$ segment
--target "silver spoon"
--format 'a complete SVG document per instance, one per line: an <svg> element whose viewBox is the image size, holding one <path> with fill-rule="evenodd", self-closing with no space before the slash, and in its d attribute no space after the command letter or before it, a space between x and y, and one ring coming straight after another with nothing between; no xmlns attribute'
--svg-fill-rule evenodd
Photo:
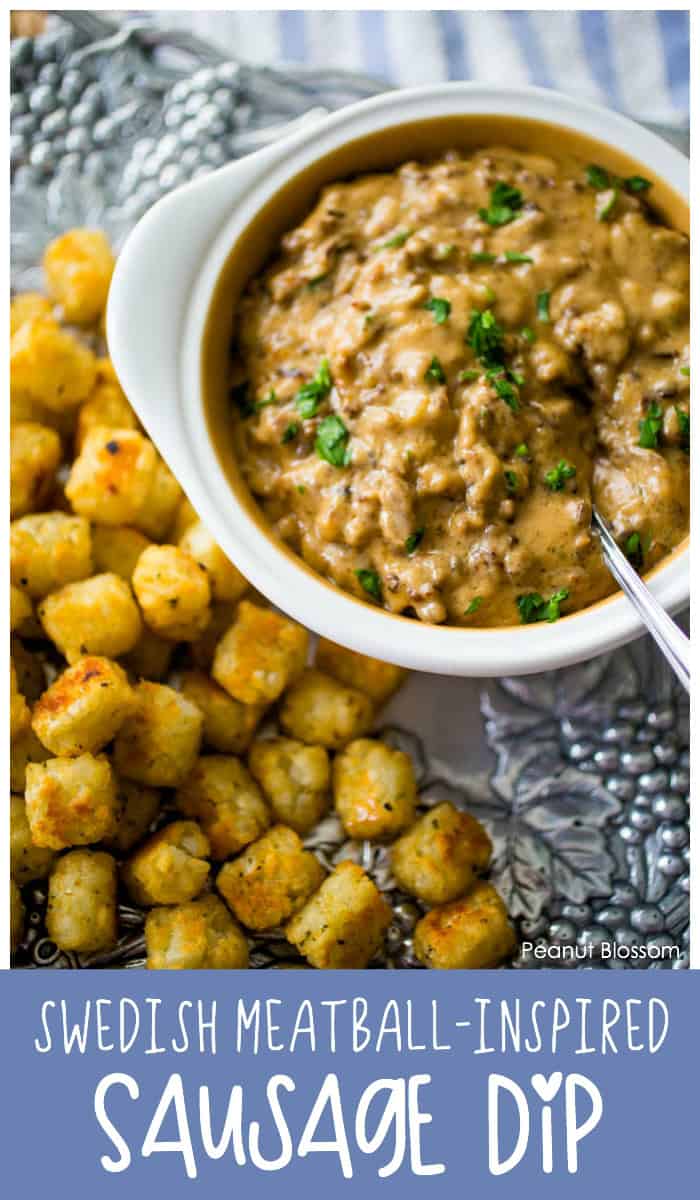
<svg viewBox="0 0 700 1200"><path fill-rule="evenodd" d="M598 531L606 565L641 617L651 635L671 666L686 691L690 691L690 642L688 637L675 623L658 602L617 544L607 523L594 507L592 519Z"/></svg>

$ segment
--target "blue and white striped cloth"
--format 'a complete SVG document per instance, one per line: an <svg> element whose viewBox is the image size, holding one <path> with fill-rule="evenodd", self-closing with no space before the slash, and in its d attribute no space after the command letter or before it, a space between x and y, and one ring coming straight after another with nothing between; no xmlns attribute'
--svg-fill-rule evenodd
<svg viewBox="0 0 700 1200"><path fill-rule="evenodd" d="M543 11L372 10L308 11L160 11L156 17L160 25L187 27L238 56L255 63L278 64L284 61L362 71L404 86L446 80L474 79L516 85L531 83L560 90L627 112L641 120L677 126L687 126L689 114L689 14L687 10L639 11L601 10Z"/></svg>

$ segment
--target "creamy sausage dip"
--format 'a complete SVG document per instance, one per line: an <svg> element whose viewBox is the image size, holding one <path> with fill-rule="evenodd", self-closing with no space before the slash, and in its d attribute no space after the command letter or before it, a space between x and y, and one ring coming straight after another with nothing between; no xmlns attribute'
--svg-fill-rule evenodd
<svg viewBox="0 0 700 1200"><path fill-rule="evenodd" d="M653 210L653 186L641 175L620 179L601 167L558 154L553 158L498 146L470 153L448 152L432 163L408 162L397 169L327 186L307 218L283 237L274 261L249 284L238 307L231 389L235 451L246 482L278 534L318 572L355 596L428 622L488 626L550 620L587 606L614 590L591 529L591 503L598 505L630 558L645 571L670 552L687 534L689 502L689 266L687 237L660 223Z"/></svg>

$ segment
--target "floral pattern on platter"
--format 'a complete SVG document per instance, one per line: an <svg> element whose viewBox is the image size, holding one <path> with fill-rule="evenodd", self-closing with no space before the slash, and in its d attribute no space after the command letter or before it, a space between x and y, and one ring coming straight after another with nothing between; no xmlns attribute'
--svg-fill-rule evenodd
<svg viewBox="0 0 700 1200"><path fill-rule="evenodd" d="M688 703L649 638L625 649L560 672L481 684L481 737L492 764L490 772L471 769L468 751L439 756L423 729L421 713L436 712L448 723L456 719L439 677L421 676L409 722L384 729L382 736L412 754L423 808L448 799L474 813L490 829L495 849L491 878L502 893L517 924L521 943L533 943L533 951L518 954L514 967L686 967L688 963ZM75 225L100 226L118 247L143 210L177 184L279 137L312 110L330 109L380 90L379 84L341 72L274 71L223 61L217 52L179 33L179 50L190 54L189 67L162 67L148 50L137 20L115 34L94 13L74 13L77 32L60 23L42 37L12 42L12 283L18 291L39 287L38 251L49 239ZM378 967L415 967L411 935L422 906L394 888L386 848L346 841L337 818L329 816L307 841L328 867L348 855L364 865L390 899L395 914ZM121 903L119 944L107 954L80 956L59 952L45 932L46 887L43 883L25 887L26 935L14 962L23 967L140 967L144 966L143 912ZM303 966L279 930L252 940L251 964L259 968ZM601 947L613 944L630 956L604 960ZM651 954L672 951L674 958L631 957L636 947Z"/></svg>
<svg viewBox="0 0 700 1200"><path fill-rule="evenodd" d="M187 32L160 31L136 15L119 28L95 12L70 13L71 24L51 18L53 27L39 38L14 38L10 53L11 93L12 257L14 286L24 289L37 285L36 245L78 224L105 228L117 250L131 227L149 207L175 187L275 141L316 116L385 89L380 82L347 72L317 72L311 77L301 67L259 68L232 60Z"/></svg>
<svg viewBox="0 0 700 1200"><path fill-rule="evenodd" d="M573 881L553 863L551 890L541 905L542 892L521 869L521 854L509 855L514 885L510 903L521 908L520 937L548 950L576 946L583 958L565 957L558 961L522 953L516 965L632 967L648 966L682 968L688 966L689 868L689 711L688 698L657 651L646 638L617 653L562 672L533 679L507 680L489 689L483 701L489 741L500 757L493 785L518 795L531 761L551 779L575 776L579 787L591 786L591 802L581 815L576 844L588 841L602 849L591 870L582 869ZM569 824L566 802L561 808L561 790L557 788L560 801L553 818L557 843ZM603 947L615 944L617 957L603 958ZM605 810L609 814L603 824L598 819Z"/></svg>

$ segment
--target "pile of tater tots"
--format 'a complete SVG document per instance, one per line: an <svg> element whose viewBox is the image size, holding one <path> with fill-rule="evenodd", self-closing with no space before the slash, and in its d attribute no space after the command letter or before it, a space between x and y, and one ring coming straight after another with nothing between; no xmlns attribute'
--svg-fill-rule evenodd
<svg viewBox="0 0 700 1200"><path fill-rule="evenodd" d="M147 965L152 968L243 968L248 964L250 934L279 928L313 968L366 967L378 953L393 915L390 905L368 874L347 857L329 872L302 840L334 809L349 839L388 843L395 885L418 900L423 914L414 931L416 960L437 968L492 967L512 953L516 942L502 899L483 877L493 851L488 835L473 817L445 802L419 815L413 766L409 756L369 735L378 711L403 680L402 670L321 640L310 667L307 630L265 605L213 540L142 428L107 358L98 354L114 257L103 233L78 228L51 242L44 255L46 294L18 294L11 303L11 913L13 949L26 936L22 887L47 879L46 931L61 950L87 955L108 951L118 942L118 899L144 907Z"/></svg>

